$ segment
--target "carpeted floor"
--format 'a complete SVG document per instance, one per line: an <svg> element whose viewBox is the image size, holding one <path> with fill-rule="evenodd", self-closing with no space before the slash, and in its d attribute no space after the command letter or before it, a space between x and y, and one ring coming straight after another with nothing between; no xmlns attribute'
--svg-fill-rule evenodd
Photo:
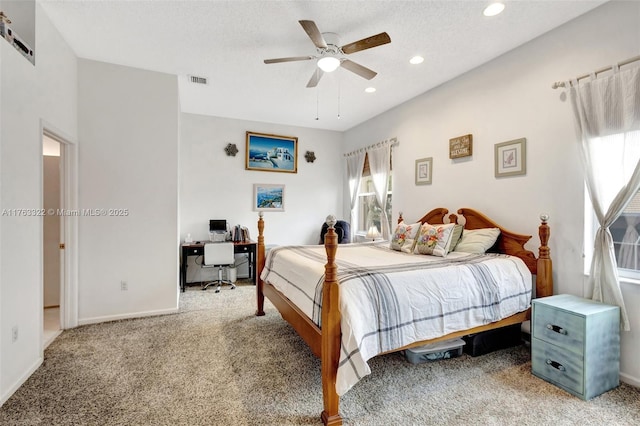
<svg viewBox="0 0 640 426"><path fill-rule="evenodd" d="M191 287L182 295L178 314L84 326L63 332L46 350L44 363L0 409L0 425L318 425L322 407L320 364L302 341L267 301L265 317L255 317L255 287L244 284L234 290L224 289L220 294ZM473 358L467 355L414 366L397 353L374 358L370 363L373 373L354 386L341 400L341 411L347 425L421 425L444 424L495 425L640 425L640 390L625 384L586 403L531 375L530 352L524 345Z"/></svg>

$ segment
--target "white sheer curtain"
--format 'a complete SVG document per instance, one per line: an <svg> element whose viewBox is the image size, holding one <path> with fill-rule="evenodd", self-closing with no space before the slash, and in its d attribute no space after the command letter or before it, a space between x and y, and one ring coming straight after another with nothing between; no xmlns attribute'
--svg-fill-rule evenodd
<svg viewBox="0 0 640 426"><path fill-rule="evenodd" d="M375 194L378 204L381 209L381 234L383 239L388 239L390 234L389 225L389 219L386 214L387 196L388 184L390 172L390 166L391 144L386 143L379 146L373 147L367 151L370 170L374 187Z"/></svg>
<svg viewBox="0 0 640 426"><path fill-rule="evenodd" d="M609 228L620 215L626 206L640 188L640 66L621 71L614 65L612 74L596 78L593 74L590 80L579 83L575 80L568 84L579 140L581 155L585 171L586 184L599 226L595 238L589 283L593 289L593 299L621 307L621 322L624 330L631 330L619 283L619 278L612 237Z"/></svg>
<svg viewBox="0 0 640 426"><path fill-rule="evenodd" d="M348 154L346 158L347 168L347 174L350 197L350 212L351 214L350 241L354 242L355 225L357 217L357 206L358 194L361 182L365 156L367 154L362 150Z"/></svg>

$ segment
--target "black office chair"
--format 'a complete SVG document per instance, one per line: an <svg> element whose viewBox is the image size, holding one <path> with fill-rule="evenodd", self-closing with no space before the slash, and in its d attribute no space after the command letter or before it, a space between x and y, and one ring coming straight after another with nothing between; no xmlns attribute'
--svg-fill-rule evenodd
<svg viewBox="0 0 640 426"><path fill-rule="evenodd" d="M337 220L334 226L335 231L338 237L338 244L345 244L350 243L350 223L342 220ZM324 237L328 229L328 225L326 221L322 226L320 236L319 244L324 244Z"/></svg>
<svg viewBox="0 0 640 426"><path fill-rule="evenodd" d="M210 286L217 283L216 293L220 292L222 284L229 284L232 290L236 288L235 284L228 280L223 280L222 277L223 267L233 265L235 261L234 250L234 244L231 242L222 242L218 243L206 243L204 246L204 260L202 266L204 268L218 267L218 279L207 283L203 286L202 290L206 290Z"/></svg>

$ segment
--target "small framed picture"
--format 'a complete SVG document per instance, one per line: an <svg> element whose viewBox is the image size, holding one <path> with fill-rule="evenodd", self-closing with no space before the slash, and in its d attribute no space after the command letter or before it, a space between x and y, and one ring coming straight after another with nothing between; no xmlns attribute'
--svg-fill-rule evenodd
<svg viewBox="0 0 640 426"><path fill-rule="evenodd" d="M280 212L284 211L284 199L285 185L277 184L253 184L253 211L269 211Z"/></svg>
<svg viewBox="0 0 640 426"><path fill-rule="evenodd" d="M526 174L526 139L524 138L514 140L496 144L495 147L495 177L502 177L520 175Z"/></svg>
<svg viewBox="0 0 640 426"><path fill-rule="evenodd" d="M432 183L432 169L433 157L429 157L427 158L419 159L415 161L415 185L426 185Z"/></svg>
<svg viewBox="0 0 640 426"><path fill-rule="evenodd" d="M246 131L246 170L253 170L277 172L297 173L298 137L282 136L258 133Z"/></svg>

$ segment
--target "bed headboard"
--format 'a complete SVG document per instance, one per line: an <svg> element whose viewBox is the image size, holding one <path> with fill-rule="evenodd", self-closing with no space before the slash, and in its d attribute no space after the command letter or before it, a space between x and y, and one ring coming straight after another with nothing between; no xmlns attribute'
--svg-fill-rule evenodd
<svg viewBox="0 0 640 426"><path fill-rule="evenodd" d="M538 258L532 251L528 250L523 246L533 237L531 235L519 234L511 231L499 225L485 215L475 210L468 208L457 209L457 214L450 214L447 208L435 208L419 219L420 223L438 224L446 223L462 223L465 229L499 228L501 232L495 244L489 251L512 255L522 259L532 274L536 275L536 297L548 296L553 294L552 268L548 245L549 233L549 227L546 222L548 218L545 216L541 217L542 222L539 228L540 244ZM400 223L403 219L401 212L398 221Z"/></svg>

